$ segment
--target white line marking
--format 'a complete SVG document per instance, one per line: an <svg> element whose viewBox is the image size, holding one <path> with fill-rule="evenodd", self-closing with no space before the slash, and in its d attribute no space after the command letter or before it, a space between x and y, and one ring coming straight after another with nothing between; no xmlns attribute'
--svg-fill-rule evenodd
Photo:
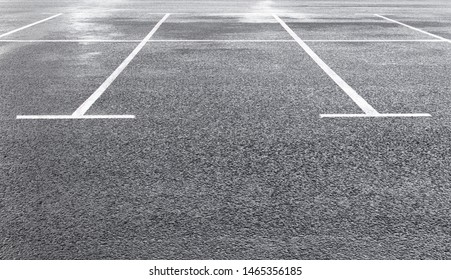
<svg viewBox="0 0 451 280"><path fill-rule="evenodd" d="M84 39L64 39L60 40L0 40L0 42L19 43L133 43L140 42L143 40L114 40L92 39L88 39L90 40ZM150 40L147 42L296 42L293 40L190 40L164 39L160 40L156 39L157 40Z"/></svg>
<svg viewBox="0 0 451 280"><path fill-rule="evenodd" d="M441 40L413 40L391 39L393 40L388 39L384 40L385 39L378 40L372 39L364 40L366 39L362 39L360 40L302 40L305 42L328 42L347 43L381 43L400 42L431 42L442 43L445 41Z"/></svg>
<svg viewBox="0 0 451 280"><path fill-rule="evenodd" d="M15 118L18 119L133 119L136 117L133 115L84 115L80 116L66 115L19 115Z"/></svg>
<svg viewBox="0 0 451 280"><path fill-rule="evenodd" d="M173 12L169 12L173 15L183 15L198 16L218 16L224 15L222 16L233 15L264 15L271 16L271 13L262 13L242 12L232 12L226 13L206 12L179 12L175 13ZM160 13L157 12L153 13L146 13L152 15L167 14L165 13Z"/></svg>
<svg viewBox="0 0 451 280"><path fill-rule="evenodd" d="M379 118L400 117L431 117L431 115L430 114L418 113L409 113L405 114L401 113L389 114L382 113L380 114L373 115L365 114L320 114L321 119L322 118Z"/></svg>
<svg viewBox="0 0 451 280"><path fill-rule="evenodd" d="M116 40L88 39L90 40L84 39L63 39L61 40L0 40L0 42L11 43L135 43L143 41L141 40Z"/></svg>
<svg viewBox="0 0 451 280"><path fill-rule="evenodd" d="M141 50L167 18L171 15L167 13L154 27L150 32L133 51L121 64L106 80L76 111L71 115L78 117L83 116L96 101L116 79L129 64L134 58Z"/></svg>
<svg viewBox="0 0 451 280"><path fill-rule="evenodd" d="M143 40L121 40L89 39L62 39L34 40L23 40L19 39L17 40L0 40L0 43L137 43ZM406 42L420 42L443 43L447 42L443 40L363 40L325 40L319 39L317 40L303 40L304 42L345 43L384 43L397 42L401 43ZM249 42L249 43L256 42L254 43L263 42L297 42L294 40L186 40L164 39L156 39L154 40L149 40L148 42L212 42L242 42L244 43Z"/></svg>
<svg viewBox="0 0 451 280"><path fill-rule="evenodd" d="M378 14L375 14L375 16L385 19L385 20L393 22L411 29L422 33L436 38L446 42L451 43L451 40L447 39L442 37L428 32L420 29L403 23L386 17Z"/></svg>
<svg viewBox="0 0 451 280"><path fill-rule="evenodd" d="M1 35L0 34L0 38L4 37L17 32L33 26L39 24L57 17L62 15L62 13L60 13L39 21L33 23L19 28L8 32Z"/></svg>
<svg viewBox="0 0 451 280"><path fill-rule="evenodd" d="M304 50L321 68L331 78L366 114L371 115L378 115L379 113L368 103L350 86L323 61L300 37L299 38L296 34L289 26L276 15L274 14L273 16L282 26L296 41Z"/></svg>
<svg viewBox="0 0 451 280"><path fill-rule="evenodd" d="M296 42L293 40L274 40L256 39L254 40L250 39L246 40L236 39L209 39L195 40L191 40L179 39L181 40L173 39L165 39L159 40L155 39L157 40L151 40L151 42Z"/></svg>

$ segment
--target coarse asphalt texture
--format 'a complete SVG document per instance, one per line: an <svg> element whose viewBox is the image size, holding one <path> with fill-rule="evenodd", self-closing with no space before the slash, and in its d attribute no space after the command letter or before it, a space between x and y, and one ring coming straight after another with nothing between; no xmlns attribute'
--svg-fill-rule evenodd
<svg viewBox="0 0 451 280"><path fill-rule="evenodd" d="M18 1L0 0L0 259L451 259L451 40L451 2L444 0L348 1L328 0L235 1L211 0ZM428 113L430 117L351 118L321 118L319 114L362 114L361 109L307 53L271 14L276 14L333 70L380 113ZM166 13L172 13L88 111L87 115L135 115L134 119L15 119L19 115L71 115L123 62ZM57 17L4 36L4 34L60 13ZM425 33L379 17L375 13L430 33Z"/></svg>

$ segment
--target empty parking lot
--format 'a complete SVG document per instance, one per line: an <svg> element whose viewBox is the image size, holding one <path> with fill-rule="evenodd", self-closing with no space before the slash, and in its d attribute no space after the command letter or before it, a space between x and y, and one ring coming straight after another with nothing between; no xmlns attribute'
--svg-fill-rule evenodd
<svg viewBox="0 0 451 280"><path fill-rule="evenodd" d="M451 94L451 5L445 1L177 1L58 1L0 1L0 213L0 258L7 259L443 259L451 258L450 218L451 210Z"/></svg>

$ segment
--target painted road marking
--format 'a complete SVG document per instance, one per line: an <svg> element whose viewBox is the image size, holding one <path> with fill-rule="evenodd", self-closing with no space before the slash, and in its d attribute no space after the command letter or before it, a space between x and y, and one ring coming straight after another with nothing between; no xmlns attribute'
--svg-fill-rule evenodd
<svg viewBox="0 0 451 280"><path fill-rule="evenodd" d="M284 40L256 39L250 39L246 40L238 39L157 39L155 40L150 40L153 42L258 42L293 42L295 41L290 39L288 40Z"/></svg>
<svg viewBox="0 0 451 280"><path fill-rule="evenodd" d="M412 40L392 39L379 39L381 40L373 39L369 39L367 40L363 39L351 40L340 39L336 40L302 40L305 42L323 42L344 43L389 43L402 42L400 43L409 42L429 42L442 43L445 41L441 40Z"/></svg>
<svg viewBox="0 0 451 280"><path fill-rule="evenodd" d="M217 39L191 40L187 40L181 39L183 40L171 39L157 39L153 40L150 40L150 42L257 42L255 43L262 42L296 42L296 40L279 39L279 40L268 40L260 39L262 40L254 39L256 40L223 39ZM438 42L442 43L445 41L441 40L403 40L389 39L383 40L385 39L377 40L372 39L364 40L366 39L356 40L323 40L321 39L317 40L311 39L309 40L302 40L305 42L329 42L338 43L342 42L347 43L355 43L353 42L359 43L364 42L362 43L368 42L372 43L399 42Z"/></svg>
<svg viewBox="0 0 451 280"><path fill-rule="evenodd" d="M141 40L119 40L89 39L57 39L51 40L53 39L35 40L26 40L28 39L23 40L19 39L20 40L0 40L0 42L7 43L135 43L143 41Z"/></svg>
<svg viewBox="0 0 451 280"><path fill-rule="evenodd" d="M133 43L140 42L143 40L121 40L89 39L70 39L66 40L62 39L61 40L55 39L57 40L0 40L0 42L11 43ZM154 40L148 40L148 42L296 42L293 40L236 40L213 40L190 40L164 39L160 40L156 39Z"/></svg>
<svg viewBox="0 0 451 280"><path fill-rule="evenodd" d="M35 120L42 119L133 119L136 117L133 115L84 115L80 116L66 115L19 115L15 118L18 119L37 119Z"/></svg>
<svg viewBox="0 0 451 280"><path fill-rule="evenodd" d="M79 108L71 115L78 117L83 116L89 109L100 97L122 72L129 64L141 50L163 23L171 14L166 14L155 26L150 32L133 51L121 64L107 79Z"/></svg>
<svg viewBox="0 0 451 280"><path fill-rule="evenodd" d="M442 37L428 32L418 28L408 25L403 23L386 17L378 14L375 14L375 16L379 17L391 22L396 23L400 25L404 26L411 29L422 33L436 38L446 42L451 43L451 40L447 39Z"/></svg>
<svg viewBox="0 0 451 280"><path fill-rule="evenodd" d="M320 114L321 119L322 118L379 118L398 117L396 118L403 117L431 117L431 115L430 114L420 113L404 113L406 114L401 113L395 114L397 113L391 114L380 113L376 115L360 114Z"/></svg>
<svg viewBox="0 0 451 280"><path fill-rule="evenodd" d="M28 28L36 25L50 20L62 15L62 13L60 13L55 15L54 15L39 21L33 23L19 28L8 32L0 35L0 38L4 37L17 32Z"/></svg>
<svg viewBox="0 0 451 280"><path fill-rule="evenodd" d="M104 39L55 39L33 40L27 39L7 40L3 39L5 40L0 40L1 43L137 43L143 40L130 40L110 39L112 40ZM367 40L363 39L357 40L347 40L343 39L337 40L325 40L321 39L317 40L313 40L302 40L305 42L310 42L351 43L393 43L400 42L398 43L419 42L444 43L448 41L440 40L401 40L392 39L383 40L385 39L377 40ZM190 40L157 39L153 40L149 40L148 42L241 42L245 43L247 42L251 43L266 42L297 42L294 40L213 40Z"/></svg>

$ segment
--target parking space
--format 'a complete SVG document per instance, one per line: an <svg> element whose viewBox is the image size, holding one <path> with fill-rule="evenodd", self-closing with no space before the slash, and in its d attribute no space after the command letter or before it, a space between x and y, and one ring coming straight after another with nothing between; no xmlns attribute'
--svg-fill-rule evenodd
<svg viewBox="0 0 451 280"><path fill-rule="evenodd" d="M0 12L0 36L0 40L7 35L3 35L22 27L42 20L52 16L48 14L34 13L31 14L26 12L22 12L10 13Z"/></svg>
<svg viewBox="0 0 451 280"><path fill-rule="evenodd" d="M223 126L226 121L242 126L264 122L270 126L290 123L294 126L306 119L318 119L319 114L331 108L341 111L359 110L348 98L295 43L277 42L258 43L248 42L219 42L209 43L175 42L151 42L122 74L88 113L95 115L115 112L134 113L138 118L188 120L192 118L209 126Z"/></svg>
<svg viewBox="0 0 451 280"><path fill-rule="evenodd" d="M301 36L303 40L422 40L431 39L429 36L409 29L399 25L379 18L371 14L363 16L353 15L341 15L337 16L332 14L327 14L323 15L296 15L281 17L291 28Z"/></svg>
<svg viewBox="0 0 451 280"><path fill-rule="evenodd" d="M291 39L290 37L273 18L270 14L231 14L191 15L174 15L169 18L161 28L160 31L156 34L155 39L192 40L271 40L278 40Z"/></svg>
<svg viewBox="0 0 451 280"><path fill-rule="evenodd" d="M123 61L134 48L136 43L132 44L59 44L50 43L42 44L18 43L0 43L1 63L9 66L0 68L2 79L2 95L0 96L2 109L0 115L3 120L19 114L65 114L73 112L111 73L114 68Z"/></svg>
<svg viewBox="0 0 451 280"><path fill-rule="evenodd" d="M19 32L10 35L6 39L13 40L142 40L153 26L162 18L158 15L153 15L136 13L132 16L127 16L120 12L112 12L82 13L76 13L64 14L56 18Z"/></svg>
<svg viewBox="0 0 451 280"><path fill-rule="evenodd" d="M451 44L447 43L414 42L384 43L377 43L373 44L363 43L329 43L311 42L309 43L322 58L367 101L380 112L391 113L429 113L436 117L449 114L450 101L447 96L451 89L451 85L448 78L450 61L449 53Z"/></svg>
<svg viewBox="0 0 451 280"><path fill-rule="evenodd" d="M417 15L413 16L411 15L399 14L393 15L393 18L406 24L414 26L421 29L437 35L451 40L451 20L448 15L440 13L441 14L435 14Z"/></svg>

